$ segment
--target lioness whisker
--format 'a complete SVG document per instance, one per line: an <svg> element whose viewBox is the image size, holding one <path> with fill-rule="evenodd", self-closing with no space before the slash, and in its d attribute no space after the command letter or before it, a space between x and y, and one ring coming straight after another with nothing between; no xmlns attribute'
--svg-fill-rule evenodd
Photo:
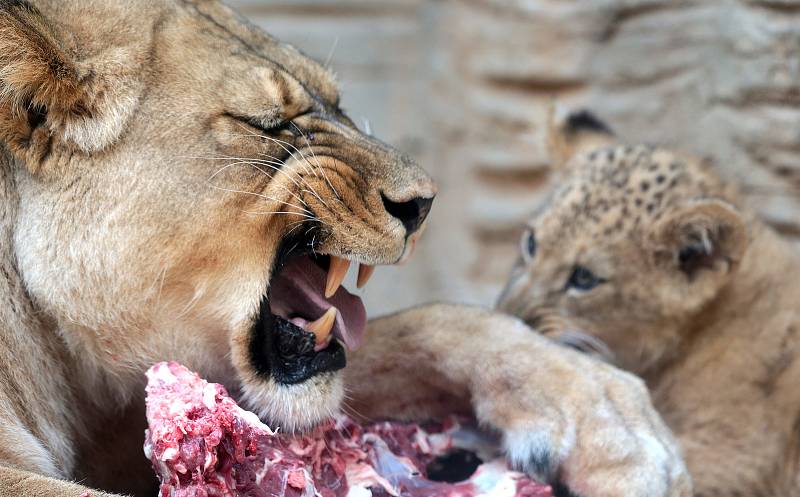
<svg viewBox="0 0 800 497"><path fill-rule="evenodd" d="M306 218L304 222L309 220L316 221L318 220L312 216L296 213L298 212L284 211L253 211L243 210L244 213L252 215L270 215L277 214L296 215L301 216Z"/></svg>
<svg viewBox="0 0 800 497"><path fill-rule="evenodd" d="M344 388L343 395L343 401L341 407L347 414L358 419L361 419L368 423L376 422L376 420L360 412L355 407L350 404L354 399L354 398L347 388Z"/></svg>
<svg viewBox="0 0 800 497"><path fill-rule="evenodd" d="M255 164L267 166L275 171L284 175L299 188L302 188L301 184L282 168L285 163L278 161L269 161L261 159L232 157L222 157L218 158L209 158L212 160L233 160L237 161L225 166L213 174L208 180L212 179L229 167L234 165L245 164L253 165ZM269 177L273 177L268 173L258 168L262 172ZM301 176L297 176L302 181L304 181Z"/></svg>
<svg viewBox="0 0 800 497"><path fill-rule="evenodd" d="M339 40L339 35L335 36L335 37L331 47L325 60L324 67L328 70L332 69L330 65L334 56L334 54L338 46Z"/></svg>
<svg viewBox="0 0 800 497"><path fill-rule="evenodd" d="M236 193L255 196L262 198L301 210L304 213L287 212L291 214L305 215L313 218L313 213L305 207L297 205L287 201L279 199L266 195L254 192L250 192L241 190L231 189L224 188L211 185L212 188L232 193Z"/></svg>
<svg viewBox="0 0 800 497"><path fill-rule="evenodd" d="M292 223L288 226L290 226L293 224L295 224L295 226L290 229L290 230L286 232L285 236L287 236L287 237L293 233L296 229L302 226L302 224L298 224L298 223L307 222L305 221L301 221L299 222Z"/></svg>
<svg viewBox="0 0 800 497"><path fill-rule="evenodd" d="M248 133L239 136L246 136L255 137L272 141L276 143L288 154L292 157L295 157L295 153L290 150L287 146L292 147L300 156L302 167L310 173L313 173L313 167L300 149L288 142L281 140L262 134L251 132L243 123L238 125ZM315 196L324 204L324 200L314 191ZM309 186L313 192L313 187ZM273 159L278 160L277 158L272 157Z"/></svg>
<svg viewBox="0 0 800 497"><path fill-rule="evenodd" d="M232 160L236 161L224 166L211 175L207 181L211 181L218 175L229 168L238 165L246 164L257 169L262 172L265 176L272 177L269 173L258 167L254 162L264 165L271 168L275 171L283 174L299 188L302 188L300 184L285 171L279 167L275 167L271 161L265 161L258 159L251 159L236 157L187 157L192 158L206 160ZM284 189L296 198L303 204L305 204L305 202L295 194L282 185ZM278 166L282 166L284 163L277 162Z"/></svg>
<svg viewBox="0 0 800 497"><path fill-rule="evenodd" d="M294 153L284 145L288 145L295 149L300 154L302 161L302 166L307 170L310 165L299 149L290 143L270 137L266 135L252 132L248 127L243 124L239 124L239 127L246 131L244 134L240 134L235 136L248 137L253 137L266 140L270 140L278 144L289 156L294 157ZM280 160L279 159L272 157L276 160Z"/></svg>
<svg viewBox="0 0 800 497"><path fill-rule="evenodd" d="M161 300L167 269L167 265L164 265L161 270L158 271L154 280L150 288L153 289L158 285L158 291L156 295L155 305L158 306Z"/></svg>
<svg viewBox="0 0 800 497"><path fill-rule="evenodd" d="M310 173L313 173L313 166L308 159L301 149L300 149L295 145L289 142L272 137L264 135L257 135L262 138L267 139L276 143L284 149L288 153L293 156L295 154L288 147L289 147L299 154L304 163L304 168ZM310 166L307 169L306 166Z"/></svg>
<svg viewBox="0 0 800 497"><path fill-rule="evenodd" d="M329 179L325 172L325 168L321 166L318 158L306 134L293 122L292 123L293 127L297 130L306 142L306 144L314 159L316 168L320 170L324 179L326 181L336 197L339 198L338 192Z"/></svg>
<svg viewBox="0 0 800 497"><path fill-rule="evenodd" d="M203 286L197 286L192 296L182 309L178 311L176 317L178 318L182 318L187 315L192 308L198 304L205 293L207 289Z"/></svg>
<svg viewBox="0 0 800 497"><path fill-rule="evenodd" d="M251 192L240 190L224 188L211 185L211 187L215 189L232 193L236 193L255 196L259 197L291 207L299 209L306 213L313 214L306 207L297 205L287 201L275 198L271 196L255 192Z"/></svg>
<svg viewBox="0 0 800 497"><path fill-rule="evenodd" d="M313 188L308 182L302 175L298 174L298 178L311 190L303 190L309 192L322 203L326 208L330 208L327 204ZM308 165L308 161L304 159L303 169L311 173L306 165ZM263 153L259 155L273 159L278 160L278 159L271 155ZM298 187L302 188L299 184ZM286 151L291 154L288 150Z"/></svg>
<svg viewBox="0 0 800 497"><path fill-rule="evenodd" d="M211 179L225 169L235 165L249 165L262 173L268 177L273 177L268 172L260 168L258 164L252 162L247 160L242 160L226 165L208 179ZM306 206L306 202L299 196L284 185L278 185L284 190L302 204ZM296 186L302 190L302 187L285 172L273 166L269 166L277 171L282 172L293 181Z"/></svg>
<svg viewBox="0 0 800 497"><path fill-rule="evenodd" d="M248 160L246 159L242 159L236 161L221 168L210 177L209 181L227 168L237 165L248 165L258 170L268 177L272 177L268 173L259 167L253 162L263 163L276 171L281 172L289 178L297 187L301 189L301 192L309 192L305 189L286 172L269 164L265 164L269 162L257 159ZM308 211L306 202L299 196L290 190L284 185L280 185L284 190L295 198L304 206L304 210ZM301 180L302 180L302 176L298 176ZM230 158L233 159L240 159L238 158Z"/></svg>
<svg viewBox="0 0 800 497"><path fill-rule="evenodd" d="M262 138L275 142L289 154L294 158L295 154L287 146L292 148L299 154L303 164L303 166L312 176L317 176L314 172L313 164L310 163L308 159L302 151L294 145L288 142L264 135L255 135ZM311 184L306 181L307 185L318 199L326 208L331 209L316 191Z"/></svg>

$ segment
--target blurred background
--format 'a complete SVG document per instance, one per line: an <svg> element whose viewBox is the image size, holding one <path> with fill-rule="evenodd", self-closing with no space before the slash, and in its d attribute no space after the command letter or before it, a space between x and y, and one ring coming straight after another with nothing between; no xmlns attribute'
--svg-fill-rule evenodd
<svg viewBox="0 0 800 497"><path fill-rule="evenodd" d="M627 141L664 144L711 157L726 176L742 183L753 204L776 229L800 243L800 1L788 0L229 0L239 11L270 32L330 66L340 80L344 108L356 122L417 159L439 181L441 191L432 212L428 230L414 258L403 268L379 268L363 296L373 316L427 301L442 300L492 305L515 259L521 225L542 196L548 175L548 159L543 141L548 103L554 98L567 107L592 109Z"/></svg>

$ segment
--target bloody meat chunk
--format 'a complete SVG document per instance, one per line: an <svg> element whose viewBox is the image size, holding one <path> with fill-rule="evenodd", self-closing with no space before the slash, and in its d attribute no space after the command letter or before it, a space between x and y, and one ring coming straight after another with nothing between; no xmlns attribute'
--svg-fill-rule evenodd
<svg viewBox="0 0 800 497"><path fill-rule="evenodd" d="M415 424L385 422L362 426L345 416L332 420L304 435L279 434L264 424L252 413L241 409L221 385L209 383L176 362L155 364L147 373L147 417L149 425L144 448L161 482L160 497L477 497L491 493L491 497L553 497L549 487L537 484L521 474L508 470L501 458L480 464L471 476L460 482L450 483L426 479L426 468L440 456L448 455L462 438L460 425L453 421L437 424L426 430Z"/></svg>

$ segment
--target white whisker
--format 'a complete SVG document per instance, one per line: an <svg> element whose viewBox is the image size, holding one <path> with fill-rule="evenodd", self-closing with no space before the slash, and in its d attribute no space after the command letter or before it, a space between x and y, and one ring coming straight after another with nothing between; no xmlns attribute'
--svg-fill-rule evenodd
<svg viewBox="0 0 800 497"><path fill-rule="evenodd" d="M288 226L290 226L293 224L294 224L294 228L293 226L289 231L286 232L285 236L289 236L290 235L298 228L302 226L302 224L298 224L298 223L302 223L306 221L300 221L298 222L292 223Z"/></svg>
<svg viewBox="0 0 800 497"><path fill-rule="evenodd" d="M288 154L295 155L285 146L292 147L300 156L305 170L311 175L316 177L317 176L314 170L314 166L308 159L305 154L301 150L291 143L268 136L263 137L273 141L283 148ZM308 182L305 182L308 186L325 206L328 207L322 199Z"/></svg>
<svg viewBox="0 0 800 497"><path fill-rule="evenodd" d="M282 214L299 216L307 218L307 220L316 220L315 217L300 213L289 211L249 211L243 210L244 213L251 215L277 215Z"/></svg>
<svg viewBox="0 0 800 497"><path fill-rule="evenodd" d="M326 208L331 209L327 204L304 177L298 174L298 178L311 190L302 190L311 194L319 200ZM301 161L303 169L313 175L313 165L311 170L309 168L311 165L305 157L301 153L302 161ZM282 148L293 157L295 157L293 153L280 144L280 141L267 137L263 137L269 139L270 139L279 143ZM273 159L277 160L278 159L268 154L264 154L260 154L260 155ZM261 136L260 134L255 136Z"/></svg>
<svg viewBox="0 0 800 497"><path fill-rule="evenodd" d="M301 184L282 168L286 164L276 159L275 161L269 161L261 159L256 159L233 157L221 157L219 158L211 158L211 160L232 160L237 161L222 168L213 174L209 179L209 181L229 166L240 164L251 164L249 165L257 164L266 166L271 169L286 176L291 181L299 188L301 188ZM261 170L265 175L270 176L266 171Z"/></svg>
<svg viewBox="0 0 800 497"><path fill-rule="evenodd" d="M241 160L225 166L212 175L209 180L214 178L218 174L228 167L236 165L248 165L259 171L268 177L272 177L271 175L259 167L259 165L247 160ZM305 201L300 196L293 192L284 185L279 185L289 194L295 198L299 202L305 206ZM276 171L281 172L292 181L296 186L302 190L302 186L291 178L291 176L287 173L273 166L267 166L272 168Z"/></svg>
<svg viewBox="0 0 800 497"><path fill-rule="evenodd" d="M301 210L305 213L312 214L307 208L295 205L295 204L266 195L259 193L233 189L229 189L215 186L211 185L212 188L228 192L254 196L262 198ZM301 212L296 214L301 215Z"/></svg>
<svg viewBox="0 0 800 497"><path fill-rule="evenodd" d="M372 136L371 124L369 119L365 117L362 117L364 126L364 131L367 136Z"/></svg>
<svg viewBox="0 0 800 497"><path fill-rule="evenodd" d="M314 149L309 140L306 134L293 122L291 123L297 131L298 131L305 141L307 146L311 153L315 163L316 168L320 170L324 179L328 184L337 199L341 198L330 180L325 172L325 168L321 166L318 158L315 153Z"/></svg>
<svg viewBox="0 0 800 497"><path fill-rule="evenodd" d="M276 177L267 170L273 170L278 174L282 174L291 181L293 185L299 189L299 193L309 193L318 199L325 207L330 208L303 176L290 169L288 173L285 167L285 162L268 154L259 154L272 160L229 156L207 157L182 157L192 159L218 161L234 161L222 166L207 179L209 183L225 171L236 166L246 166L251 167L270 178ZM322 225L328 224L319 215L311 210L303 198L285 184L281 183L279 187L296 200L298 204L262 193L222 187L210 184L211 188L231 193L254 196L292 208L298 211L278 210L271 210L241 211L250 215L292 215L302 218L287 225L291 227L289 234L311 220ZM292 157L292 152L281 143L286 144L292 147L302 156L304 168L314 167L298 148L291 144L259 135L252 135L273 140L280 145Z"/></svg>
<svg viewBox="0 0 800 497"><path fill-rule="evenodd" d="M308 160L301 150L291 143L265 135L251 132L243 124L239 126L247 131L247 132L244 136L256 137L272 141L277 144L287 153L294 158L295 154L286 146L293 148L300 156L302 167L310 174L316 176L313 170L313 166ZM326 208L331 209L321 197L307 181L306 184L310 189L314 195Z"/></svg>
<svg viewBox="0 0 800 497"><path fill-rule="evenodd" d="M332 61L335 52L338 46L339 40L338 34L334 39L333 43L325 60L323 67L330 70L330 65Z"/></svg>

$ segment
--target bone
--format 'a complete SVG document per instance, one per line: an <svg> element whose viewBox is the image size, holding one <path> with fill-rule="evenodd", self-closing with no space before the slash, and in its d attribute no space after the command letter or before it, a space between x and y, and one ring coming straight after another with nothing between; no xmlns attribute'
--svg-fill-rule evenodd
<svg viewBox="0 0 800 497"><path fill-rule="evenodd" d="M350 261L340 257L334 256L330 256L330 264L328 272L325 293L325 297L329 299L333 296L341 285L348 272L350 265Z"/></svg>
<svg viewBox="0 0 800 497"><path fill-rule="evenodd" d="M338 310L334 307L330 307L321 317L314 321L309 323L304 328L315 335L315 341L316 345L324 344L328 339L331 334Z"/></svg>
<svg viewBox="0 0 800 497"><path fill-rule="evenodd" d="M359 267L357 281L357 288L361 289L365 286L373 274L375 270L374 266L364 264L360 264Z"/></svg>

